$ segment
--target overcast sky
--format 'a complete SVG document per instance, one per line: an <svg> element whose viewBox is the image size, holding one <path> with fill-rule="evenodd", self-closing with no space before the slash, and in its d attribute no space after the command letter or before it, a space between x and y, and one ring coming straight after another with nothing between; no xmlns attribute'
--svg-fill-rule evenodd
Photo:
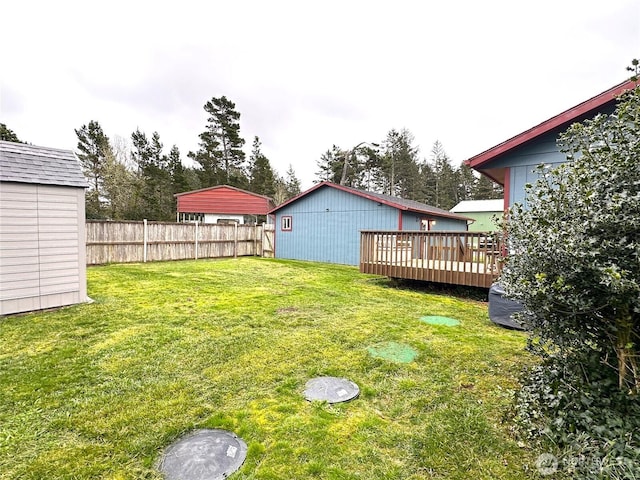
<svg viewBox="0 0 640 480"><path fill-rule="evenodd" d="M320 155L335 144L346 150L363 141L381 142L390 129L409 129L423 158L428 158L434 141L439 140L455 165L625 80L631 59L640 57L640 4L639 0L436 1L288 1L266 0L146 2L138 1L20 1L5 2L0 10L0 119L24 141L38 145L76 150L77 140L74 130L96 119L109 137L129 138L136 127L148 134L158 131L167 151L176 143L186 161L188 151L197 149L198 137L206 125L204 102L223 95L235 103L248 156L254 136L260 137L265 155L281 176L291 163L304 189L312 186Z"/></svg>

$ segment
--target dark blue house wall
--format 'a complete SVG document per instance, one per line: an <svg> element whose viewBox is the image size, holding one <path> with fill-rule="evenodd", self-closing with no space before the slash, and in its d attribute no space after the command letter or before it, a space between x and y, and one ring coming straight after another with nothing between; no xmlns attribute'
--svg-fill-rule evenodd
<svg viewBox="0 0 640 480"><path fill-rule="evenodd" d="M360 250L360 230L399 230L400 210L373 200L330 187L322 187L283 207L276 212L276 258L305 260L358 266ZM422 215L402 211L402 230L419 230ZM291 231L282 231L282 216L291 216ZM458 221L455 230L466 230L466 223ZM449 225L457 221L451 220L441 224ZM442 219L438 218L436 225L439 227Z"/></svg>

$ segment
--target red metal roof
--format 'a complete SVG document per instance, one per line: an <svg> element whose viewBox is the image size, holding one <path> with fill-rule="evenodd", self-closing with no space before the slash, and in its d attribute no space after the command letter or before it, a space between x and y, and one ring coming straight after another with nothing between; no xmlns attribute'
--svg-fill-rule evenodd
<svg viewBox="0 0 640 480"><path fill-rule="evenodd" d="M193 191L180 193L174 195L177 200L177 211L180 213L209 213L232 214L266 215L275 205L271 198L234 187L226 185L220 185Z"/></svg>
<svg viewBox="0 0 640 480"><path fill-rule="evenodd" d="M625 91L632 89L636 86L636 82L631 80L627 80L592 98L555 116L550 119L495 146L465 161L470 167L479 170L491 161L521 145L554 129L560 127L568 126L579 118L592 112L611 102L615 101L617 97Z"/></svg>
<svg viewBox="0 0 640 480"><path fill-rule="evenodd" d="M461 220L473 220L473 219L452 213L448 211L427 205L416 201L404 199L388 195L365 191L333 183L328 181L325 181L320 183L279 205L269 212L271 214L307 195L320 188L324 187L328 187L343 191L380 203L390 206L399 210L415 212L433 216L451 218Z"/></svg>

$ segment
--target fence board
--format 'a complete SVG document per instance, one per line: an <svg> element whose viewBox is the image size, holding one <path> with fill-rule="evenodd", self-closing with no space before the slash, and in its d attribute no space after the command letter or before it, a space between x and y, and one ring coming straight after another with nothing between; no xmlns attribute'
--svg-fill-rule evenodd
<svg viewBox="0 0 640 480"><path fill-rule="evenodd" d="M127 263L149 261L160 261L205 258L215 258L262 255L273 257L273 225L233 225L155 222L109 221L86 220L86 237L87 265L94 265L112 263Z"/></svg>

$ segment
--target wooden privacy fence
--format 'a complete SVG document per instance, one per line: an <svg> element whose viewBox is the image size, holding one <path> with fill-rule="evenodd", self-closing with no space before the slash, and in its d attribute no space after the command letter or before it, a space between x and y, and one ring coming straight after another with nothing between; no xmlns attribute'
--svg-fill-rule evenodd
<svg viewBox="0 0 640 480"><path fill-rule="evenodd" d="M256 225L181 223L134 221L101 221L87 220L86 225L86 237L87 265L94 265L112 263L121 263L246 256L255 256L274 257L274 227L270 225Z"/></svg>
<svg viewBox="0 0 640 480"><path fill-rule="evenodd" d="M360 272L392 277L480 287L490 287L500 274L502 245L499 237L487 232L435 232L413 231L361 231Z"/></svg>

